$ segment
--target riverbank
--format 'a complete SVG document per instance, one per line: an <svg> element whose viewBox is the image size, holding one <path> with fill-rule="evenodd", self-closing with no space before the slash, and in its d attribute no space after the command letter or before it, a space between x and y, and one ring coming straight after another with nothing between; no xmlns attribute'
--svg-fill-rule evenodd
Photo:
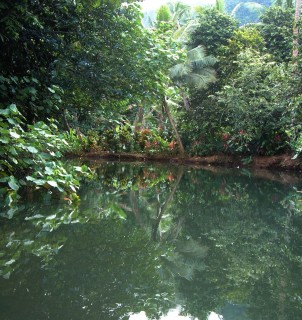
<svg viewBox="0 0 302 320"><path fill-rule="evenodd" d="M119 153L95 150L84 154L81 156L89 159L96 160L104 159L106 160L144 162L148 161L167 162L179 164L201 166L214 166L234 168L246 168L291 171L302 171L302 159L292 159L292 156L287 154L272 156L238 156L219 154L210 156L194 157L181 157L173 155L151 155L139 153Z"/></svg>

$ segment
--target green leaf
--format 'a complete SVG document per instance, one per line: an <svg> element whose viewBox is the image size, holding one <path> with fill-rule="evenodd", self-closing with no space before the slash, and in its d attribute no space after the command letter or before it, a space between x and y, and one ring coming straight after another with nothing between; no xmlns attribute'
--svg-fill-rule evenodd
<svg viewBox="0 0 302 320"><path fill-rule="evenodd" d="M14 263L16 261L13 259L10 260L5 263L5 266L8 266Z"/></svg>
<svg viewBox="0 0 302 320"><path fill-rule="evenodd" d="M9 143L9 139L6 137L0 137L0 142L5 143L3 144L8 144Z"/></svg>
<svg viewBox="0 0 302 320"><path fill-rule="evenodd" d="M49 167L46 167L45 170L45 174L49 175L53 175L54 174L53 170Z"/></svg>
<svg viewBox="0 0 302 320"><path fill-rule="evenodd" d="M20 138L20 135L14 131L10 131L9 133L11 137L16 139Z"/></svg>
<svg viewBox="0 0 302 320"><path fill-rule="evenodd" d="M0 115L5 115L6 116L10 114L10 113L9 109L0 109Z"/></svg>
<svg viewBox="0 0 302 320"><path fill-rule="evenodd" d="M18 154L18 153L14 147L10 147L9 150L9 152L13 155L17 156Z"/></svg>
<svg viewBox="0 0 302 320"><path fill-rule="evenodd" d="M47 181L42 179L38 179L36 178L31 176L27 176L26 179L28 181L30 181L37 185L44 185L46 182Z"/></svg>
<svg viewBox="0 0 302 320"><path fill-rule="evenodd" d="M26 220L29 221L27 220L39 219L44 218L44 216L40 214L36 214L36 215L30 217L26 217L25 220Z"/></svg>
<svg viewBox="0 0 302 320"><path fill-rule="evenodd" d="M118 217L122 219L122 220L126 220L127 216L124 210L122 209L118 206L114 204L111 207L111 208L113 211L114 212L118 215Z"/></svg>
<svg viewBox="0 0 302 320"><path fill-rule="evenodd" d="M18 125L18 123L15 119L11 118L7 118L7 120L10 124L14 125Z"/></svg>
<svg viewBox="0 0 302 320"><path fill-rule="evenodd" d="M35 147L31 146L30 146L26 148L28 149L27 150L32 153L34 154L38 153L38 151Z"/></svg>
<svg viewBox="0 0 302 320"><path fill-rule="evenodd" d="M47 216L46 219L47 220L52 220L56 218L56 214L52 214L54 215Z"/></svg>
<svg viewBox="0 0 302 320"><path fill-rule="evenodd" d="M45 182L48 182L46 183L53 187L58 187L58 185L56 181L52 180L48 181Z"/></svg>
<svg viewBox="0 0 302 320"><path fill-rule="evenodd" d="M94 4L93 5L94 8L96 8L100 6L101 2L101 0L95 0Z"/></svg>
<svg viewBox="0 0 302 320"><path fill-rule="evenodd" d="M11 104L9 107L9 108L12 112L16 114L19 113L19 112L15 104Z"/></svg>
<svg viewBox="0 0 302 320"><path fill-rule="evenodd" d="M10 180L8 182L9 187L13 190L17 191L18 190L20 186L18 182L15 178L14 176L10 176Z"/></svg>
<svg viewBox="0 0 302 320"><path fill-rule="evenodd" d="M31 244L35 242L31 240L26 240L23 242L25 246L31 245Z"/></svg>

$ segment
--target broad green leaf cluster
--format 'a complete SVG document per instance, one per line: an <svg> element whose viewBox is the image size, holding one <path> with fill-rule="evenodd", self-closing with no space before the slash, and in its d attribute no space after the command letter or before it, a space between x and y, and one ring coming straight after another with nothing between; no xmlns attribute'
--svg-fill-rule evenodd
<svg viewBox="0 0 302 320"><path fill-rule="evenodd" d="M0 196L9 207L16 197L16 192L22 189L31 187L35 189L45 188L52 192L59 192L63 193L72 200L78 199L76 194L80 184L78 178L79 174L90 176L90 171L86 166L78 167L70 167L69 170L59 160L69 147L67 140L60 136L57 128L54 123L47 125L43 122L38 122L32 125L24 125L24 119L14 103L4 109L0 109L0 177Z"/></svg>

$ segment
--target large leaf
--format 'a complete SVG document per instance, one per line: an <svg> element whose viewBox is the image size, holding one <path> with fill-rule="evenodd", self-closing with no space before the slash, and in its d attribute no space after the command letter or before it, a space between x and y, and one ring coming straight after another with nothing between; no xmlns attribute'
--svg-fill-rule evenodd
<svg viewBox="0 0 302 320"><path fill-rule="evenodd" d="M20 136L17 132L13 131L10 131L9 133L11 137L15 139L19 139L20 137Z"/></svg>
<svg viewBox="0 0 302 320"><path fill-rule="evenodd" d="M46 183L53 187L58 187L58 185L56 181L52 180L48 181L45 182L48 182Z"/></svg>
<svg viewBox="0 0 302 320"><path fill-rule="evenodd" d="M31 146L30 146L26 148L28 149L27 150L31 153L35 154L39 152L38 151L35 147Z"/></svg>
<svg viewBox="0 0 302 320"><path fill-rule="evenodd" d="M14 176L10 176L10 180L8 182L9 187L13 190L17 191L20 187L19 183L18 182L15 178Z"/></svg>

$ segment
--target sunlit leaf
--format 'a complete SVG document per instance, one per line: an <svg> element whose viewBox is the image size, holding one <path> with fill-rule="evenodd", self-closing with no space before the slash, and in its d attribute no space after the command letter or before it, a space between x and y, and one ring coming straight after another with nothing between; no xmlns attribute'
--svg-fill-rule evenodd
<svg viewBox="0 0 302 320"><path fill-rule="evenodd" d="M20 186L18 182L15 178L14 176L10 176L10 180L8 182L9 187L13 190L15 190L15 191L19 189Z"/></svg>
<svg viewBox="0 0 302 320"><path fill-rule="evenodd" d="M8 266L16 262L14 261L16 260L12 259L10 260L5 263L5 266Z"/></svg>
<svg viewBox="0 0 302 320"><path fill-rule="evenodd" d="M35 147L31 146L30 146L26 148L28 149L27 150L31 153L35 154L39 152L38 151Z"/></svg>
<svg viewBox="0 0 302 320"><path fill-rule="evenodd" d="M30 217L26 217L25 220L29 220L38 219L44 218L44 216L40 214L36 214L36 215Z"/></svg>
<svg viewBox="0 0 302 320"><path fill-rule="evenodd" d="M56 218L57 217L56 214L52 214L54 215L49 215L51 216L46 217L46 220L52 220Z"/></svg>
<svg viewBox="0 0 302 320"><path fill-rule="evenodd" d="M10 131L9 133L11 137L16 138L14 139L19 139L20 137L20 136L17 132L13 131Z"/></svg>
<svg viewBox="0 0 302 320"><path fill-rule="evenodd" d="M50 180L52 181L46 181L47 183L48 184L53 187L58 187L58 185L56 181Z"/></svg>

